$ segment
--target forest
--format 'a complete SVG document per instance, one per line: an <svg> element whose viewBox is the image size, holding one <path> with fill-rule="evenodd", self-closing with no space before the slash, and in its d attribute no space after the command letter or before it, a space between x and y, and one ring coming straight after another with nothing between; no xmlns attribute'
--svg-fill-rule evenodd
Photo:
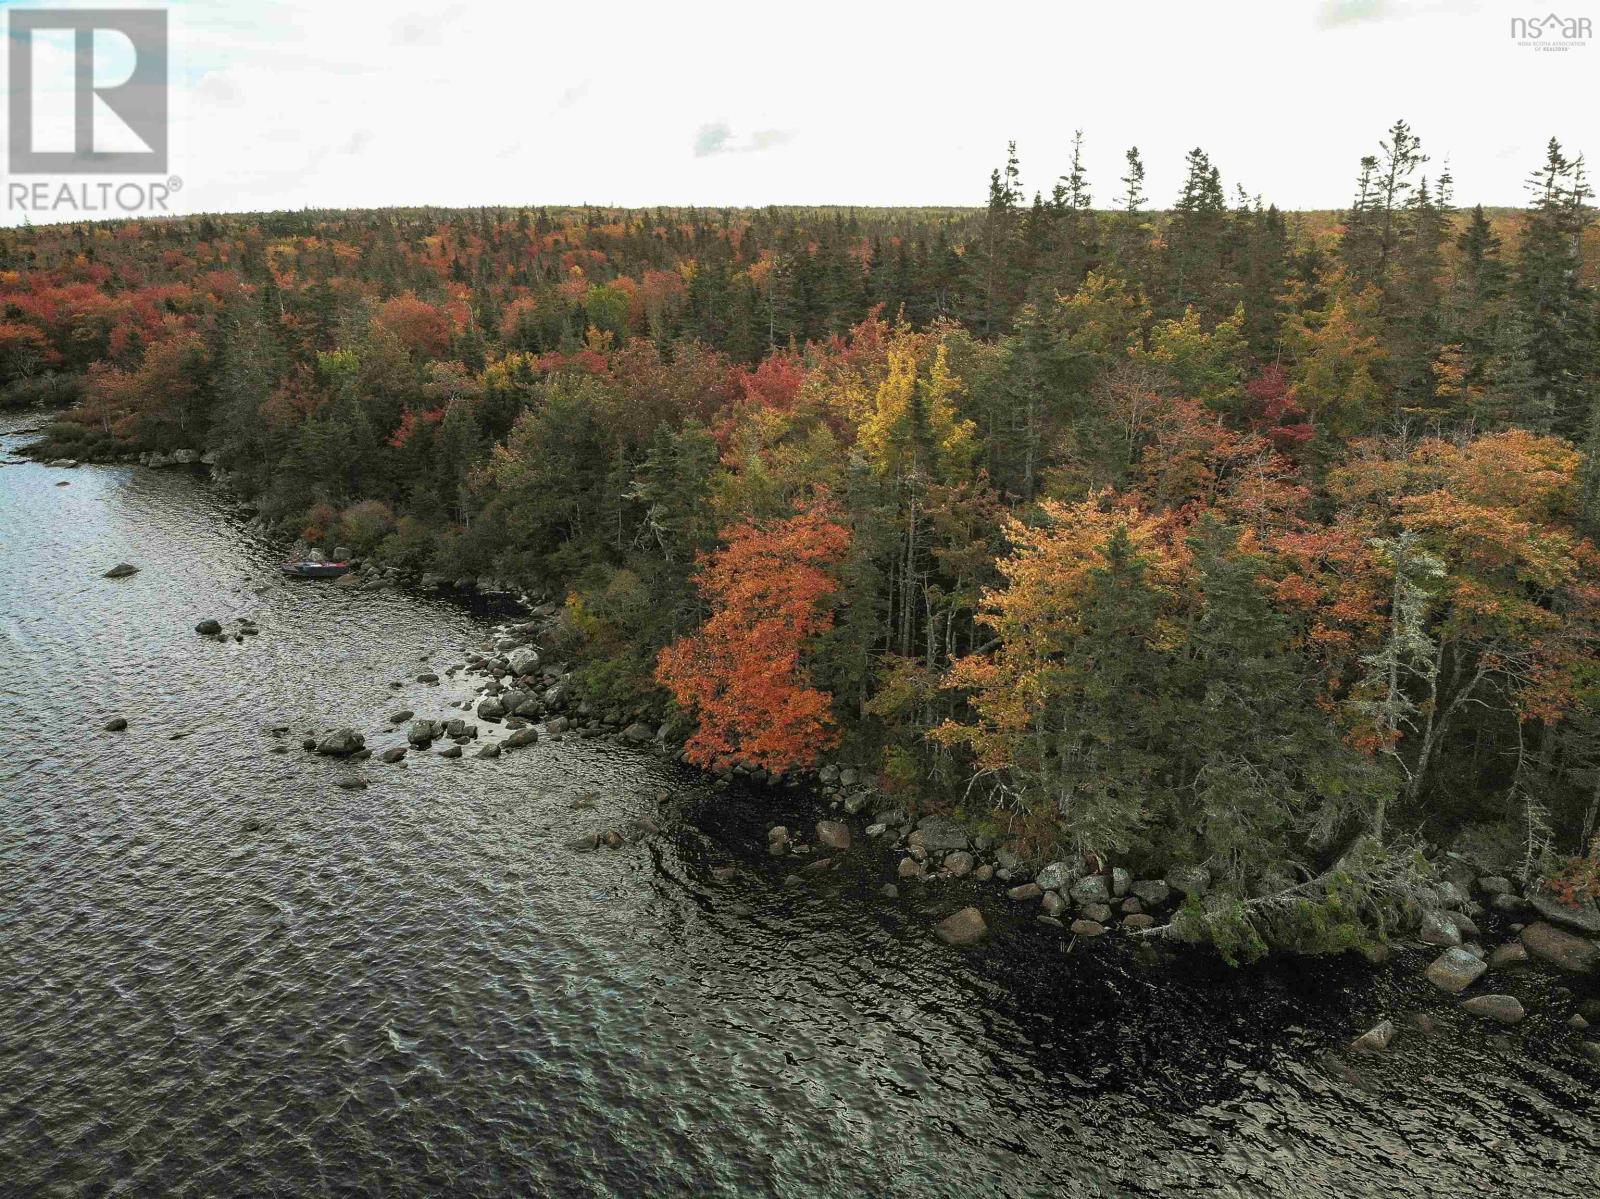
<svg viewBox="0 0 1600 1199"><path fill-rule="evenodd" d="M1030 193L1013 146L974 209L539 209L312 211L56 225L0 231L0 407L57 407L40 452L99 461L183 448L215 456L219 475L287 536L445 579L495 577L562 603L561 645L593 703L670 719L695 764L784 776L832 759L856 762L919 812L950 814L1034 857L1208 866L1218 887L1199 916L1217 941L1334 944L1384 929L1441 846L1577 895L1600 894L1600 403L1600 245L1581 157L1551 140L1518 210L1457 206L1448 170L1400 120L1353 167L1348 209L1290 214L1234 187L1201 148L1188 153L1180 195L1150 198L1138 149L1109 184L1087 177L1081 136L1062 150L1064 173Z"/></svg>

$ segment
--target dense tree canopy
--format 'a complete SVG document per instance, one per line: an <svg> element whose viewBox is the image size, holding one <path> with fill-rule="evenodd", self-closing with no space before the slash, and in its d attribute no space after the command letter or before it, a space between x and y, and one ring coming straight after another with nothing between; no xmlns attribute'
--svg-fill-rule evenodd
<svg viewBox="0 0 1600 1199"><path fill-rule="evenodd" d="M0 375L5 403L74 404L51 432L57 451L101 457L183 447L214 453L225 477L286 532L446 577L496 575L563 599L566 644L595 703L676 719L696 761L786 772L838 745L922 810L953 810L1032 850L1208 865L1240 906L1304 878L1387 877L1417 841L1470 837L1520 870L1594 879L1600 766L1595 640L1600 621L1597 239L1582 162L1552 140L1521 211L1457 211L1447 172L1432 173L1418 132L1398 121L1359 164L1348 210L1288 215L1225 183L1220 165L1195 148L1170 210L1151 211L1136 148L1111 208L1095 209L1078 139L1059 180L1029 197L1013 146L979 210L402 210L221 216L9 230L0 235Z"/></svg>

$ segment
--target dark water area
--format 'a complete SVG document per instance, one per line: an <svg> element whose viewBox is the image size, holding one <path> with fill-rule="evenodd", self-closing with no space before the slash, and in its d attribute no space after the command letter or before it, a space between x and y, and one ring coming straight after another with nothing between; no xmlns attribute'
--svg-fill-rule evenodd
<svg viewBox="0 0 1600 1199"><path fill-rule="evenodd" d="M0 1130L0 1193L7 1195L1451 1195L1592 1196L1600 1189L1599 1071L1580 1057L1565 981L1536 971L1507 977L1532 1014L1502 1038L1423 982L1419 950L1376 972L1355 961L1281 962L1233 972L1198 954L1145 962L1125 939L1077 943L1009 912L1003 894L956 882L907 888L898 902L876 896L895 863L861 843L843 868L786 888L786 867L762 853L770 823L807 827L820 813L805 794L730 791L644 753L597 741L543 742L493 761L412 755L402 767L272 752L275 728L358 727L377 750L402 741L386 719L396 707L443 717L466 683L417 684L485 643L491 620L445 600L281 580L274 546L201 476L118 467L51 468L14 459L29 418L0 416ZM970 901L985 908L995 935L978 952L948 949L931 937L932 920ZM1404 1026L1388 1056L1347 1058L1348 1040L1377 1021L1421 1011L1438 1020L1431 1035ZM573 854L566 841L650 813L665 830L612 852ZM202 618L256 620L261 636L216 644L192 630ZM118 582L100 574L124 559L142 571ZM129 731L99 731L117 713Z"/></svg>

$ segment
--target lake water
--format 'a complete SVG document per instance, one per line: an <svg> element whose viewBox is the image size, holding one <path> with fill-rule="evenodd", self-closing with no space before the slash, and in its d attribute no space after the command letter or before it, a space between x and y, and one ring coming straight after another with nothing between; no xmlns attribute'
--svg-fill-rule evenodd
<svg viewBox="0 0 1600 1199"><path fill-rule="evenodd" d="M971 883L932 884L889 902L875 896L895 863L863 845L842 871L792 889L763 851L768 824L810 825L819 811L805 795L713 790L696 774L608 742L544 742L493 761L412 755L404 767L273 753L273 728L358 727L378 749L401 742L386 718L397 707L442 717L465 690L410 681L484 646L491 621L444 600L280 580L282 553L203 477L122 467L48 468L11 457L35 417L0 417L0 1187L15 1195L1452 1195L1593 1196L1600 1185L1599 1071L1580 1059L1561 980L1530 972L1510 984L1534 1013L1502 1043L1422 982L1417 952L1376 973L1355 961L1287 962L1233 972L1198 954L1149 965L1115 937L1066 949L1061 934L1007 914L1004 896ZM975 899L996 932L982 951L953 951L931 938L932 920ZM1431 1036L1405 1028L1385 1058L1344 1060L1346 1042L1380 1017L1435 1014ZM650 813L665 831L613 852L573 854L567 840ZM261 636L218 644L193 633L197 620L257 620ZM123 559L142 567L130 580L100 577ZM732 882L713 881L712 866L739 864ZM125 734L99 731L117 713L131 721Z"/></svg>

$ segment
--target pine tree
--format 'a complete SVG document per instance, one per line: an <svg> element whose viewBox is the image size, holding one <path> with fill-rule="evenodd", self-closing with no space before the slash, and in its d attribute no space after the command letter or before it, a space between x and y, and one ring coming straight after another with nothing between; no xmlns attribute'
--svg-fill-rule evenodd
<svg viewBox="0 0 1600 1199"><path fill-rule="evenodd" d="M1169 303L1162 309L1164 315L1178 316L1191 304L1200 304L1208 314L1219 315L1232 309L1232 297L1224 282L1223 246L1227 220L1227 208L1219 172L1201 148L1189 151L1185 182L1167 231Z"/></svg>
<svg viewBox="0 0 1600 1199"><path fill-rule="evenodd" d="M1532 428L1576 437L1586 428L1594 392L1596 321L1594 294L1582 279L1582 236L1592 219L1582 157L1569 161L1554 137L1548 144L1545 163L1528 181L1533 201L1518 259L1514 291L1525 335L1533 392L1530 408L1515 415L1518 422Z"/></svg>

